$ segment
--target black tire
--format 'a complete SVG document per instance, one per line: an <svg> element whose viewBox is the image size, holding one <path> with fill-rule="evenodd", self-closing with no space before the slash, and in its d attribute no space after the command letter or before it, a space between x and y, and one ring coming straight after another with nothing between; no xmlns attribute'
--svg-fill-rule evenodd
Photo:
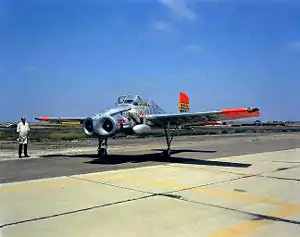
<svg viewBox="0 0 300 237"><path fill-rule="evenodd" d="M100 148L98 152L98 156L101 157L108 155L107 154L107 150L103 148Z"/></svg>
<svg viewBox="0 0 300 237"><path fill-rule="evenodd" d="M163 159L169 161L170 162L171 161L171 157L170 150L168 151L169 150L164 150L162 153L162 155Z"/></svg>

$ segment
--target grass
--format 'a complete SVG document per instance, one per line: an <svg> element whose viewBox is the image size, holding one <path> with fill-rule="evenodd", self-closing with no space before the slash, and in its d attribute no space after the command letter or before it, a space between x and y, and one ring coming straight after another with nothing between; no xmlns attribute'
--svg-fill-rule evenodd
<svg viewBox="0 0 300 237"><path fill-rule="evenodd" d="M50 133L47 137L47 139L52 140L67 140L82 139L86 138L86 135L82 132L78 133L80 132L72 131L74 132L54 132Z"/></svg>
<svg viewBox="0 0 300 237"><path fill-rule="evenodd" d="M81 126L64 126L54 125L50 127L31 126L30 140L35 141L65 141L85 139L88 137L83 133ZM176 132L176 136L193 135L214 135L218 134L239 133L256 133L256 132L260 133L271 132L269 131L276 132L268 128L259 130L254 129L250 129L246 127L238 127L233 129L205 128L206 129L200 128L194 128L196 133L192 130L179 130ZM0 140L15 141L17 137L15 129L4 129L0 131ZM280 132L296 132L297 130L290 128L291 129L284 128L277 131ZM149 137L163 137L165 133L161 132ZM147 136L135 136L141 138Z"/></svg>
<svg viewBox="0 0 300 237"><path fill-rule="evenodd" d="M30 140L35 141L41 141L54 140L52 141L66 140L85 139L86 135L83 133L81 129L67 129L69 130L63 129L55 129L51 128L37 129L32 129L31 127ZM16 129L6 129L1 131L0 132L0 139L9 141L16 140L18 135L17 134L15 130Z"/></svg>

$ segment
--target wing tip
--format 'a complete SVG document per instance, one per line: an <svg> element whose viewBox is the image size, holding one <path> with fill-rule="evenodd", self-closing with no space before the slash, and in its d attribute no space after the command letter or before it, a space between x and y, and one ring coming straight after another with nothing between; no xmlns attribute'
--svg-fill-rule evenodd
<svg viewBox="0 0 300 237"><path fill-rule="evenodd" d="M256 107L248 106L250 107L236 108L222 109L222 111L227 112L227 111L230 112L232 111L233 112L247 111L248 112L255 112L260 111L260 109Z"/></svg>
<svg viewBox="0 0 300 237"><path fill-rule="evenodd" d="M42 117L36 117L33 119L40 121L50 121L50 117L44 117L46 116Z"/></svg>
<svg viewBox="0 0 300 237"><path fill-rule="evenodd" d="M221 113L225 116L231 119L249 118L254 117L259 117L260 115L260 110L259 108L250 106L250 107L245 108L241 108L225 109L221 110Z"/></svg>

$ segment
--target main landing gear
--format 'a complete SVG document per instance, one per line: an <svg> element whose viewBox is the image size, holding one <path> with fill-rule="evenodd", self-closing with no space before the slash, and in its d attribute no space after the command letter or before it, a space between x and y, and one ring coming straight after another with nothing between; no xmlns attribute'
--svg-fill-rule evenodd
<svg viewBox="0 0 300 237"><path fill-rule="evenodd" d="M168 125L169 126L164 126L164 130L166 141L167 149L163 151L162 155L163 157L169 159L167 160L171 161L170 152L171 154L170 150L171 144L174 136L178 128L178 126L176 126L174 130L173 130L170 135L170 126Z"/></svg>
<svg viewBox="0 0 300 237"><path fill-rule="evenodd" d="M175 134L178 128L178 126L175 127L173 131L170 131L170 126L168 125L169 126L164 126L164 130L166 141L167 149L162 152L162 155L163 157L168 159L168 161L171 161L170 153L171 153L170 147ZM109 138L99 138L99 143L97 151L98 151L98 157L101 158L107 156L107 147L108 149L107 140Z"/></svg>
<svg viewBox="0 0 300 237"><path fill-rule="evenodd" d="M107 147L108 149L107 142L107 138L99 138L99 143L97 151L98 151L98 155L99 159L101 157L105 157L107 154Z"/></svg>

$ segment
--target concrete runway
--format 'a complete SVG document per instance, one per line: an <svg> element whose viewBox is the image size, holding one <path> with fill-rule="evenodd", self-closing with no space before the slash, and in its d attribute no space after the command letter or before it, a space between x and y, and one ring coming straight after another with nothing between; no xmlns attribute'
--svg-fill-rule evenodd
<svg viewBox="0 0 300 237"><path fill-rule="evenodd" d="M126 141L115 141L111 164L102 164L96 161L94 155L86 150L82 150L73 155L66 151L56 155L54 150L49 154L36 152L33 158L25 159L9 159L6 152L0 164L0 236L37 236L189 236L258 236L299 236L300 230L300 176L300 135L296 134L256 135L252 135L175 138L173 156L175 160L171 163L163 162L156 153L165 146L162 139L141 141L139 145L128 142L125 148Z"/></svg>

